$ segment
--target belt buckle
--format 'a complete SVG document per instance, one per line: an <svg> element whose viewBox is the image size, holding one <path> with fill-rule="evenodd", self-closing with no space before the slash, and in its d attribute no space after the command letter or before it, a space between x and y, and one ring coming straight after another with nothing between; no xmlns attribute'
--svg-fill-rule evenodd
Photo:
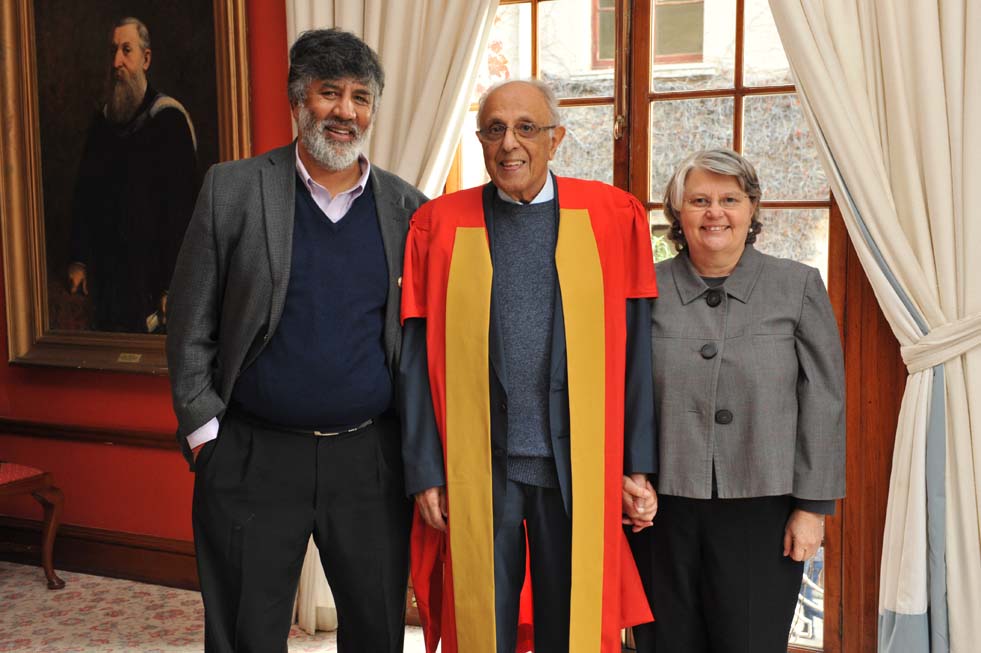
<svg viewBox="0 0 981 653"><path fill-rule="evenodd" d="M360 424L348 429L339 431L327 432L314 430L313 434L318 437L327 437L350 433L360 430L372 424L374 419L368 419Z"/></svg>

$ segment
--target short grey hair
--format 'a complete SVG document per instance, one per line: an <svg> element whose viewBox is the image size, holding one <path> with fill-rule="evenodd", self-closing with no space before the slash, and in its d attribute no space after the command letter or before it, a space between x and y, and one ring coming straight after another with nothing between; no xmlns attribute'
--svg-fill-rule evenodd
<svg viewBox="0 0 981 653"><path fill-rule="evenodd" d="M127 25L135 25L140 42L140 47L145 51L151 49L151 43L149 31L146 25L140 19L133 17L125 17L117 21L110 32L109 39L110 43L112 42L113 34L117 28L123 27Z"/></svg>
<svg viewBox="0 0 981 653"><path fill-rule="evenodd" d="M558 101L554 91L549 85L542 81L534 78L506 80L495 83L482 94L479 100L478 109L476 117L478 127L480 127L485 105L488 97L494 92L504 86L515 83L520 83L529 85L539 91L545 100L549 111L549 119L550 123L557 126L561 124L561 116Z"/></svg>
<svg viewBox="0 0 981 653"><path fill-rule="evenodd" d="M679 163L667 185L664 194L664 213L670 224L668 238L673 241L677 250L682 251L687 244L680 222L680 212L684 198L685 183L690 172L697 169L735 178L741 189L747 194L754 205L750 226L745 244L753 244L763 225L759 219L760 210L761 186L754 166L739 154L729 149L720 148L698 151L688 156Z"/></svg>

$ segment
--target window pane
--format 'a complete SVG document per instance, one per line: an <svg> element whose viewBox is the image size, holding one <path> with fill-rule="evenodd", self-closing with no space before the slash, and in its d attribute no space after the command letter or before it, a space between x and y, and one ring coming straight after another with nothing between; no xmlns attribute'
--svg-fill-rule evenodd
<svg viewBox="0 0 981 653"><path fill-rule="evenodd" d="M708 13L703 12L703 2L686 3L657 5L652 13L652 89L656 92L726 88L734 88L735 16L735 2L724 2L712 4Z"/></svg>
<svg viewBox="0 0 981 653"><path fill-rule="evenodd" d="M615 26L616 18L614 12L602 12L597 15L598 27L598 32L597 36L598 42L597 54L599 59L604 60L612 60L615 55Z"/></svg>
<svg viewBox="0 0 981 653"><path fill-rule="evenodd" d="M654 39L655 49L655 56L659 57L667 55L695 55L700 59L702 54L703 36L703 3L661 5L656 7L654 23L655 29Z"/></svg>
<svg viewBox="0 0 981 653"><path fill-rule="evenodd" d="M667 238L668 228L665 224L665 219L663 215L660 211L650 211L649 216L652 226L652 247L655 263L672 258L677 255L677 251L674 246L673 242Z"/></svg>
<svg viewBox="0 0 981 653"><path fill-rule="evenodd" d="M566 134L556 153L551 165L552 170L559 175L598 180L612 184L613 174L613 107L609 105L602 106L570 107L561 108L562 121L566 129Z"/></svg>
<svg viewBox="0 0 981 653"><path fill-rule="evenodd" d="M744 12L744 84L748 86L781 85L794 83L788 62L781 43L767 0L746 0Z"/></svg>
<svg viewBox="0 0 981 653"><path fill-rule="evenodd" d="M513 78L527 78L531 76L531 12L529 4L499 6L488 42L484 62L480 68L471 101L476 103L484 91L496 82Z"/></svg>
<svg viewBox="0 0 981 653"><path fill-rule="evenodd" d="M824 602L824 547L821 546L815 557L805 563L802 583L799 595L798 605L793 618L789 641L790 645L823 650Z"/></svg>
<svg viewBox="0 0 981 653"><path fill-rule="evenodd" d="M580 0L556 0L539 4L539 65L541 78L550 84L560 98L593 97L608 97L613 95L613 68L606 66L599 68L593 68L593 2ZM613 13L603 12L613 21Z"/></svg>
<svg viewBox="0 0 981 653"><path fill-rule="evenodd" d="M829 228L829 211L825 209L762 209L760 217L763 228L757 238L756 247L761 251L771 255L795 260L817 268L821 271L822 279L827 283Z"/></svg>
<svg viewBox="0 0 981 653"><path fill-rule="evenodd" d="M756 166L763 189L763 200L811 200L828 201L830 194L830 188L796 94L753 96L744 98L744 117L743 154Z"/></svg>
<svg viewBox="0 0 981 653"><path fill-rule="evenodd" d="M657 102L653 103L651 109L651 200L660 201L667 183L677 164L686 156L694 151L708 148L732 146L733 99L725 97Z"/></svg>

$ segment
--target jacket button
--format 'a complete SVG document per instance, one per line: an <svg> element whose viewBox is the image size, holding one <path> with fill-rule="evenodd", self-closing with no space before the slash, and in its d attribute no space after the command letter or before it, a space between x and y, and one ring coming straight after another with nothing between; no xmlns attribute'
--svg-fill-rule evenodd
<svg viewBox="0 0 981 653"><path fill-rule="evenodd" d="M722 296L720 291L712 289L708 292L705 297L706 304L711 307L716 307L720 304L722 300Z"/></svg>
<svg viewBox="0 0 981 653"><path fill-rule="evenodd" d="M733 420L733 416L732 412L726 409L720 409L715 414L715 422L719 424L725 425L730 424Z"/></svg>
<svg viewBox="0 0 981 653"><path fill-rule="evenodd" d="M507 406L506 402L501 402L499 405L499 410L502 414L507 412Z"/></svg>
<svg viewBox="0 0 981 653"><path fill-rule="evenodd" d="M715 343L707 343L700 348L700 352L701 356L705 359L712 359L717 355L718 351L717 347Z"/></svg>
<svg viewBox="0 0 981 653"><path fill-rule="evenodd" d="M493 447L492 450L492 454L495 456L501 456L505 455L505 451L503 448L499 447Z"/></svg>

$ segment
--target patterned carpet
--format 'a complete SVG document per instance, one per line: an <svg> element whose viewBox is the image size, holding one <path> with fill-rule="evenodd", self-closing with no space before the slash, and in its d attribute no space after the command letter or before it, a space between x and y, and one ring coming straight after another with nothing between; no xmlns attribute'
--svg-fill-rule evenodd
<svg viewBox="0 0 981 653"><path fill-rule="evenodd" d="M0 561L0 652L12 651L38 653L183 653L200 652L203 648L203 611L199 593L134 582L60 571L59 575L66 583L65 590L48 591L41 568ZM312 637L294 626L289 637L289 652L337 652L334 633L319 632ZM424 648L420 629L408 627L404 648L405 652L422 652Z"/></svg>

